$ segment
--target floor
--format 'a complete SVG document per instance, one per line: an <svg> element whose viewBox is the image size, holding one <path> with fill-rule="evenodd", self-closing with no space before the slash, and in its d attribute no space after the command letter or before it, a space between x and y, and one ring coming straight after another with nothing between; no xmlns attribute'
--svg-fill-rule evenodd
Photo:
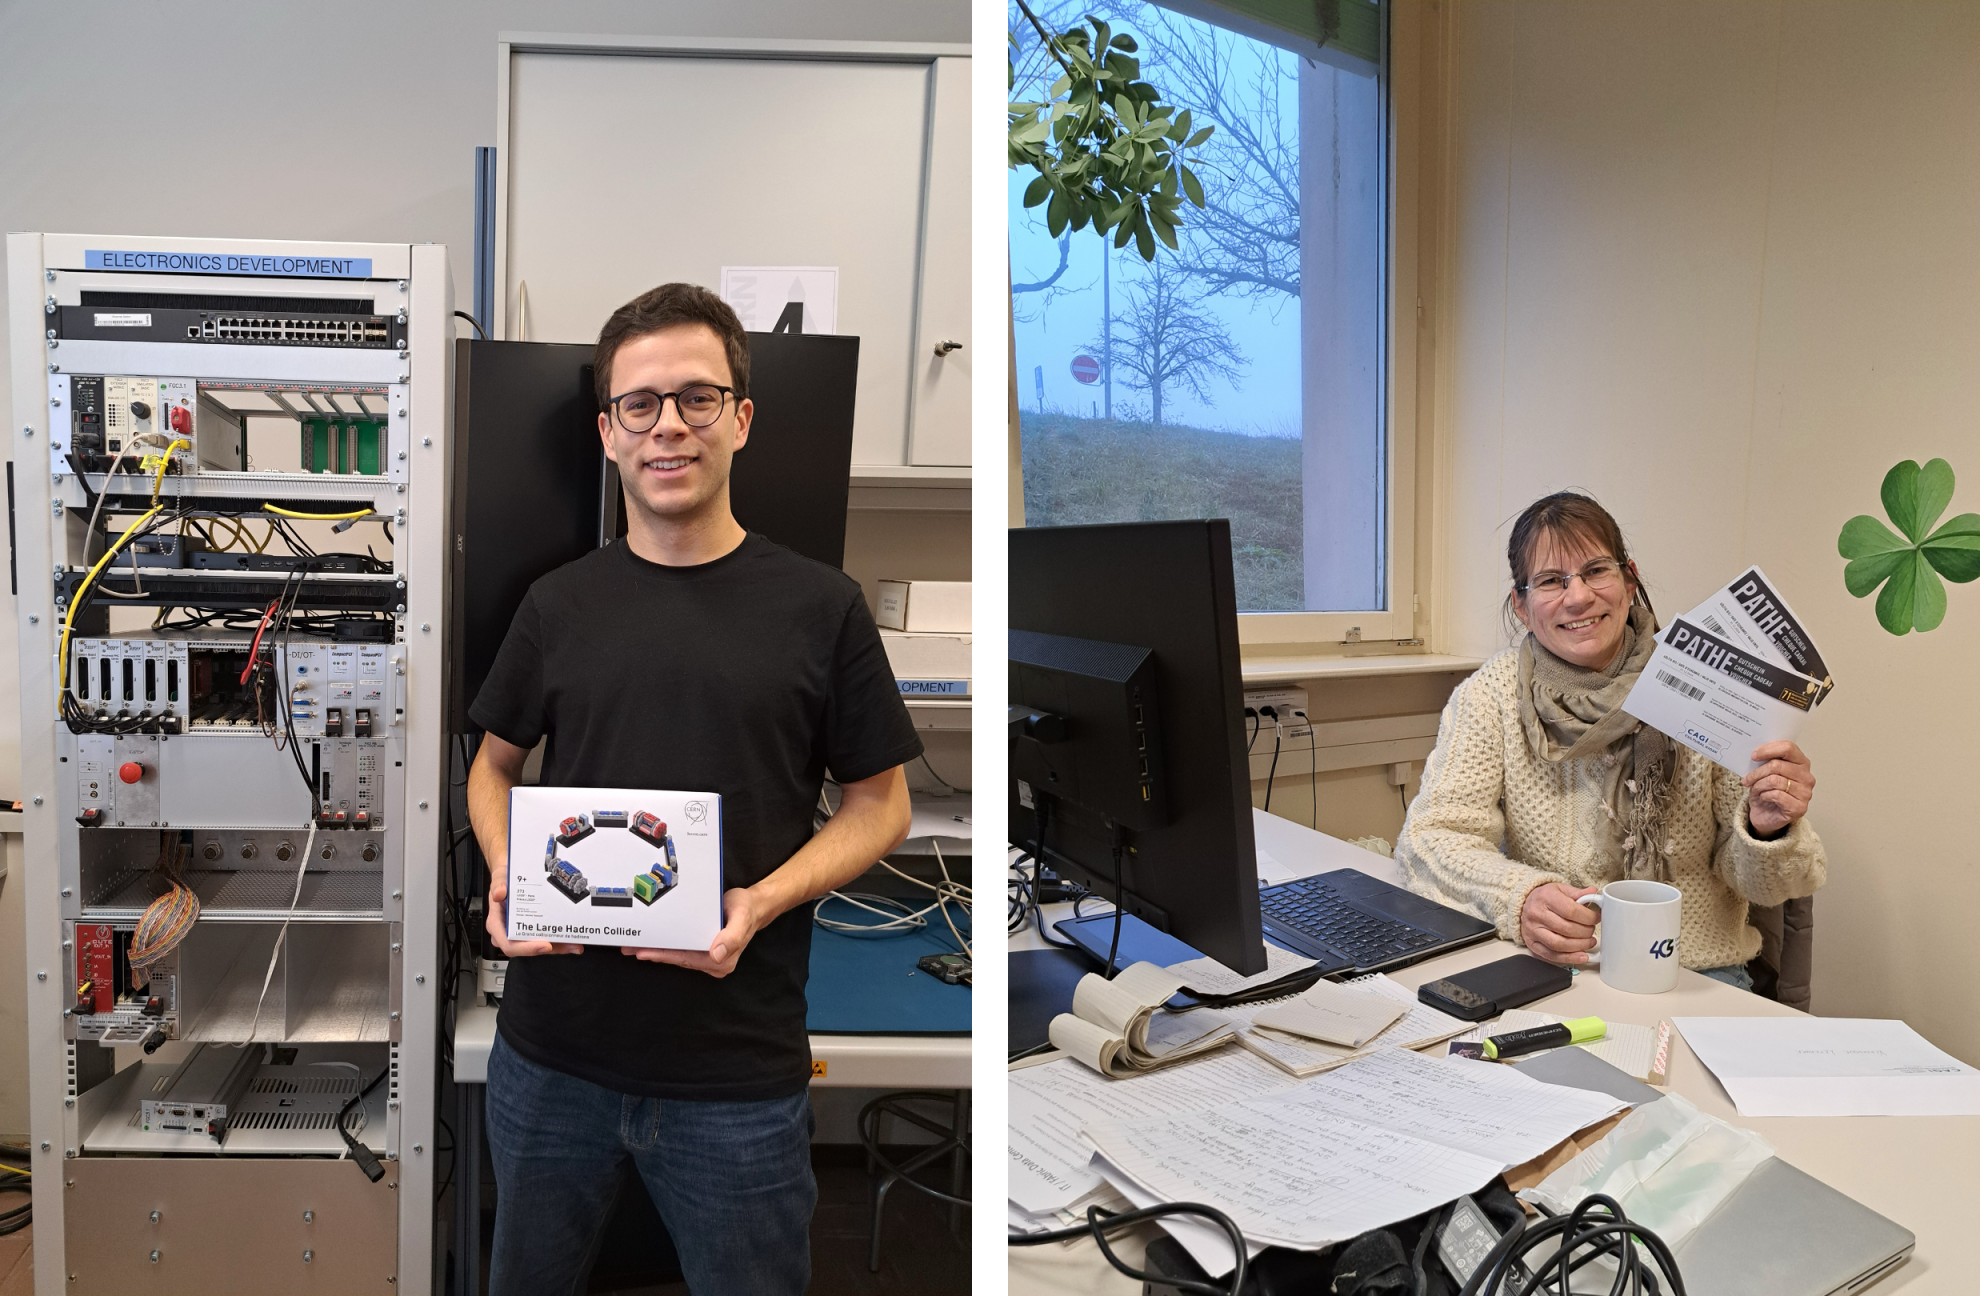
<svg viewBox="0 0 1984 1296"><path fill-rule="evenodd" d="M814 1150L819 1199L812 1230L812 1283L809 1291L815 1296L958 1296L970 1292L969 1215L963 1212L954 1233L945 1206L901 1185L891 1191L885 1208L882 1265L876 1274L868 1271L870 1181L859 1149L819 1146ZM680 1282L622 1284L595 1281L591 1296L686 1296L688 1288ZM488 1238L485 1234L485 1276Z"/></svg>
<svg viewBox="0 0 1984 1296"><path fill-rule="evenodd" d="M954 1234L944 1206L903 1186L892 1190L885 1209L883 1263L879 1274L867 1270L870 1183L858 1149L817 1148L815 1167L821 1193L812 1231L813 1293L817 1296L949 1296L970 1291L969 1232L968 1214ZM0 1237L0 1296L33 1296L32 1231L31 1227ZM687 1288L678 1282L657 1285L596 1287L607 1296L686 1296Z"/></svg>
<svg viewBox="0 0 1984 1296"><path fill-rule="evenodd" d="M32 1296L33 1285L32 1250L32 1224L17 1232L0 1237L0 1296ZM0 1199L11 1206L20 1200L15 1194L8 1194Z"/></svg>

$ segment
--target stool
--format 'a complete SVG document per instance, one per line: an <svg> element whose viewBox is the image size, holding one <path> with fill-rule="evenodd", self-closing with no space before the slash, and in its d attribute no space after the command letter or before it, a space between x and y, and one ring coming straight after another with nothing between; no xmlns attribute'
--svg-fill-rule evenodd
<svg viewBox="0 0 1984 1296"><path fill-rule="evenodd" d="M882 1172L875 1186L872 1201L869 1269L876 1273L880 1267L882 1211L888 1191L899 1182L952 1206L952 1228L956 1230L958 1209L970 1207L966 1181L966 1165L970 1152L970 1090L959 1090L948 1093L933 1091L901 1091L885 1094L867 1103L858 1114L858 1135L868 1155L870 1173ZM939 1141L918 1150L898 1164L881 1150L882 1121L890 1115L905 1120L938 1137ZM948 1192L913 1177L916 1172L945 1157L951 1161L950 1187ZM948 1111L929 1116L912 1105L948 1107Z"/></svg>

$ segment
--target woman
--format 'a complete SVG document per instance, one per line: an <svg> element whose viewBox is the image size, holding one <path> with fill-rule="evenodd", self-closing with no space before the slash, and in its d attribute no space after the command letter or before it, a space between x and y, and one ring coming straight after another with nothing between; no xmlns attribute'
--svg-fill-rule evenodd
<svg viewBox="0 0 1984 1296"><path fill-rule="evenodd" d="M1816 891L1825 882L1825 852L1805 816L1815 784L1809 761L1794 742L1769 742L1751 754L1756 767L1740 778L1619 710L1653 649L1657 623L1616 521L1591 498L1566 491L1535 502L1517 519L1509 540L1510 612L1528 633L1457 687L1444 710L1438 738L1398 842L1397 856L1415 890L1495 921L1500 934L1549 962L1574 966L1590 961L1598 915L1576 899L1624 876L1669 881L1683 892L1679 953L1683 965L1748 989L1746 965L1759 951L1762 936L1748 923L1748 904L1772 905Z"/></svg>

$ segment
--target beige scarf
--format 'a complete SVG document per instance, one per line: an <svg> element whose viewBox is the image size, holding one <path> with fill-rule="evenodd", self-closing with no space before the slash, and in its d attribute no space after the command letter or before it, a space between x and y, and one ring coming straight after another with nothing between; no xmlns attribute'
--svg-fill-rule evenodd
<svg viewBox="0 0 1984 1296"><path fill-rule="evenodd" d="M1518 657L1518 693L1521 721L1531 752L1550 764L1594 756L1603 760L1604 810L1614 831L1600 834L1600 875L1672 881L1664 823L1676 762L1673 740L1619 709L1653 650L1658 627L1648 609L1631 607L1622 650L1610 669L1593 671L1567 663L1539 645L1532 633L1523 640Z"/></svg>

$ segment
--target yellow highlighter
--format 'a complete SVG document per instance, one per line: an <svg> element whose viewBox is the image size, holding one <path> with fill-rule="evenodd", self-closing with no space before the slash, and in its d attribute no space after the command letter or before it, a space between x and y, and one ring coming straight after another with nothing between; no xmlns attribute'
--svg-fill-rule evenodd
<svg viewBox="0 0 1984 1296"><path fill-rule="evenodd" d="M1483 1042L1483 1057L1490 1060L1504 1060L1543 1049L1598 1040L1607 1035L1606 1023L1599 1017L1586 1017L1491 1037Z"/></svg>

